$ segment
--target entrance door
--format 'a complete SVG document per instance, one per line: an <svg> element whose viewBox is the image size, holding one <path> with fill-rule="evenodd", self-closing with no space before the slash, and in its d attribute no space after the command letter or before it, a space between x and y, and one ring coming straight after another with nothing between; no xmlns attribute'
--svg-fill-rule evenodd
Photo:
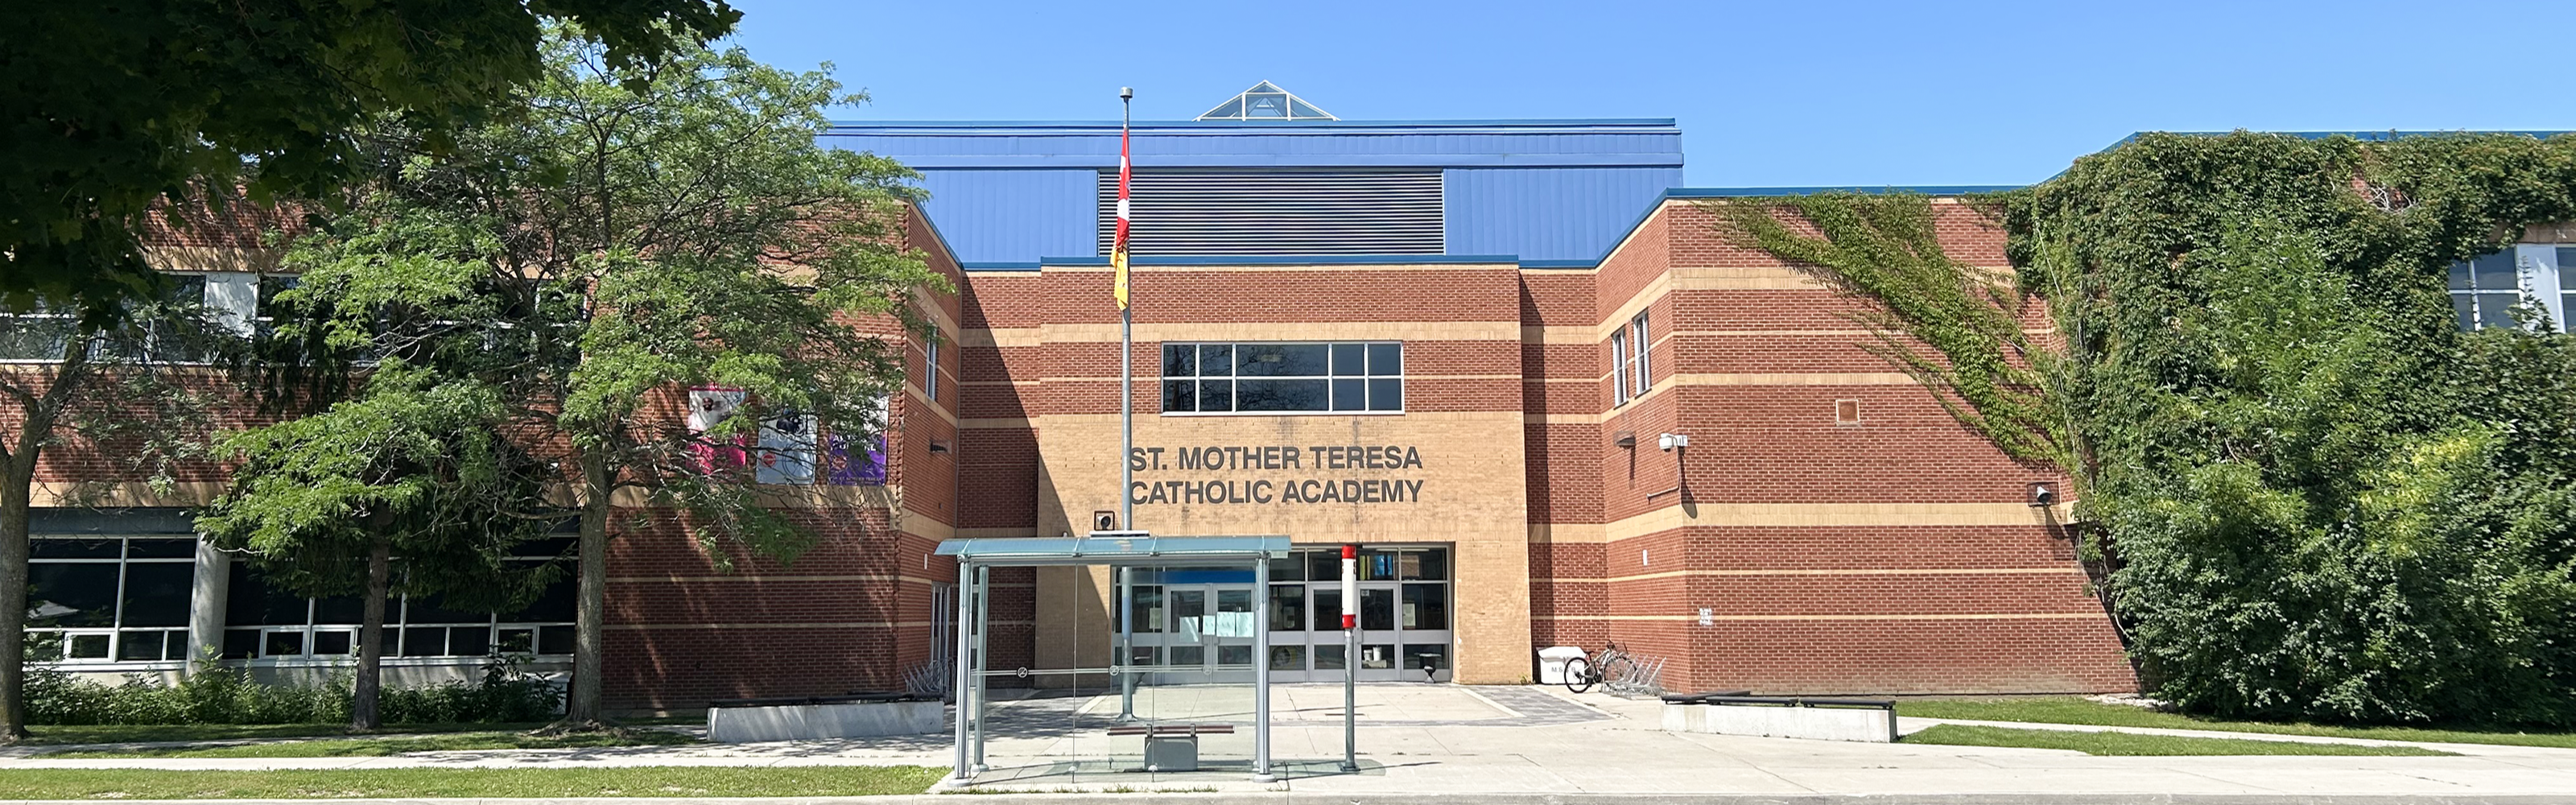
<svg viewBox="0 0 2576 805"><path fill-rule="evenodd" d="M1252 680L1253 629L1259 627L1250 584L1191 584L1187 585L1163 585L1160 589L1163 619L1154 633L1140 627L1134 638L1139 649L1159 646L1159 663L1150 662L1153 652L1141 650L1130 653L1138 664L1160 664L1153 680L1155 684L1240 683Z"/></svg>

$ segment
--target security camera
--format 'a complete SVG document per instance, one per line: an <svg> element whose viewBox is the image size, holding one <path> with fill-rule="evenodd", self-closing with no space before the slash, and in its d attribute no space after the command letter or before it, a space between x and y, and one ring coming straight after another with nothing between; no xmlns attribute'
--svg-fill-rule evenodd
<svg viewBox="0 0 2576 805"><path fill-rule="evenodd" d="M1658 436L1658 445L1661 450L1667 452L1688 447L1689 441L1688 436L1684 434L1665 433Z"/></svg>

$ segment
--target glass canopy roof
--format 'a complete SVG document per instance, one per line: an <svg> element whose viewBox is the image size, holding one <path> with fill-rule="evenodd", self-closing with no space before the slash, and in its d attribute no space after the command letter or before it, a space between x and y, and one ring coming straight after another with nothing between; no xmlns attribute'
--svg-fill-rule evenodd
<svg viewBox="0 0 2576 805"><path fill-rule="evenodd" d="M1265 80L1209 110L1195 119L1200 120L1337 120L1339 119Z"/></svg>
<svg viewBox="0 0 2576 805"><path fill-rule="evenodd" d="M935 555L954 556L965 562L981 565L1062 566L1083 565L1157 564L1168 565L1211 564L1241 565L1264 558L1282 557L1290 551L1290 539L1285 536L1156 536L1133 532L1102 532L1094 536L1057 538L978 538L946 540L939 545Z"/></svg>

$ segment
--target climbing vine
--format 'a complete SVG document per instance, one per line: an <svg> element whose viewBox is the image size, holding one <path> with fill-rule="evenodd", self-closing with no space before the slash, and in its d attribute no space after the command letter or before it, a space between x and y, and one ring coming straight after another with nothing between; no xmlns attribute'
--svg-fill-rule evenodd
<svg viewBox="0 0 2576 805"><path fill-rule="evenodd" d="M2009 233L2012 278L1987 277L1941 254L1928 226L1932 202L1919 196L1840 194L1727 202L1720 215L1722 235L1789 260L1864 304L1882 355L1929 385L1960 418L2014 457L2060 467L2077 479L2088 534L2117 550L2112 599L2151 692L2195 710L2226 715L2351 721L2576 724L2576 342L2526 304L2523 327L2461 332L2444 279L2454 264L2516 243L2532 227L2576 220L2576 138L2464 135L2368 140L2240 133L2222 136L2151 134L2081 160L2048 183L1970 201ZM2017 315L2036 302L2051 335L2030 337Z"/></svg>

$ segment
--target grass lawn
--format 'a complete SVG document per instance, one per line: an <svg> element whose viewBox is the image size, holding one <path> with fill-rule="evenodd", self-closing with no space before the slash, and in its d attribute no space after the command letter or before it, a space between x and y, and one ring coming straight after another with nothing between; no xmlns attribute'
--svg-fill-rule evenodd
<svg viewBox="0 0 2576 805"><path fill-rule="evenodd" d="M410 752L495 749L538 749L682 744L698 742L690 736L655 730L630 730L625 734L591 733L538 737L518 732L487 731L377 737L332 738L275 743L151 748L120 751L71 751L46 753L47 758L214 757L307 757L386 756Z"/></svg>
<svg viewBox="0 0 2576 805"><path fill-rule="evenodd" d="M2447 756L2456 754L2414 747L2165 736L2148 734L2004 728L1947 724L1935 726L1903 737L1905 743L2055 749L2073 750L2100 756L2257 755Z"/></svg>
<svg viewBox="0 0 2576 805"><path fill-rule="evenodd" d="M140 725L39 725L28 727L32 737L21 745L51 745L325 737L349 736L345 723L306 723L288 724L230 725L220 724ZM386 735L474 732L526 732L546 725L542 722L512 723L407 723L386 725L379 733ZM656 718L619 719L624 725L704 724L704 718Z"/></svg>
<svg viewBox="0 0 2576 805"><path fill-rule="evenodd" d="M884 767L838 766L834 767L690 767L183 771L115 769L19 769L0 775L0 800L62 799L419 798L436 797L547 798L578 797L718 797L851 796L923 793L946 772L940 768L907 766Z"/></svg>
<svg viewBox="0 0 2576 805"><path fill-rule="evenodd" d="M2228 721L2090 701L2076 696L1931 699L1902 699L1896 709L1903 716L2002 721L2169 728L2394 740L2576 748L2576 733L2525 732L2509 729L2392 727L2388 726L2341 726L2295 723Z"/></svg>

